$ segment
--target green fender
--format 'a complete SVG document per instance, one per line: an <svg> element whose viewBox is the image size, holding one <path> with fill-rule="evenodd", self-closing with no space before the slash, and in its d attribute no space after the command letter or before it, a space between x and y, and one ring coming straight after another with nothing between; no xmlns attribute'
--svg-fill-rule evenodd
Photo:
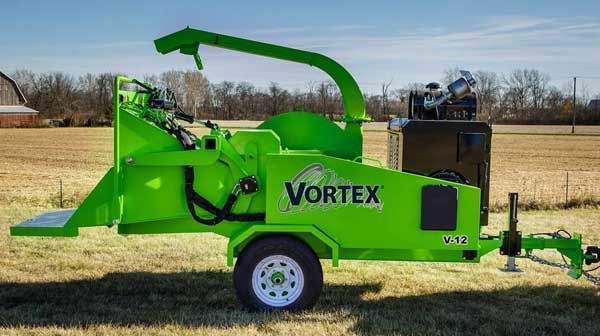
<svg viewBox="0 0 600 336"><path fill-rule="evenodd" d="M259 236L266 234L273 234L282 233L292 235L298 237L310 246L313 251L320 257L331 257L333 267L339 266L339 244L312 225L280 225L274 224L272 225L254 225L236 235L232 236L229 241L227 249L227 266L233 266L234 256L238 255L239 251L249 243ZM326 247L328 251L323 251L321 247Z"/></svg>

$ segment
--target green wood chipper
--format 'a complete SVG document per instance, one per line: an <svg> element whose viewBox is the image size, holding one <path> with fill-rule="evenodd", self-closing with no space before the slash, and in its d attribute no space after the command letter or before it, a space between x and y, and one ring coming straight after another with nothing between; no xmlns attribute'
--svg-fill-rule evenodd
<svg viewBox="0 0 600 336"><path fill-rule="evenodd" d="M324 284L320 259L329 259L335 268L340 259L451 262L477 263L485 255L495 250L511 258L528 256L533 249L555 249L569 260L569 276L580 278L584 264L598 263L598 249L592 246L583 251L581 235L524 235L517 230L516 195L511 195L508 228L497 235L483 235L481 229L487 222L487 197L491 132L480 122L439 117L444 104L468 100L473 94L474 78L467 72L444 91L432 84L429 93L410 95L416 106L407 119L390 121L389 142L390 168L365 164L369 159L362 156L362 123L368 122L362 93L350 73L334 60L320 54L188 28L155 40L156 50L163 55L174 51L193 56L198 68L203 69L198 50L200 44L305 64L323 70L336 82L342 95L344 111L342 127L318 114L298 110L273 116L254 129L243 129L232 133L209 121L202 122L210 131L198 138L177 121L198 122L178 105L174 91L130 78L116 77L114 84L114 164L78 209L46 213L11 227L13 236L77 236L80 227L117 226L120 234L143 234L212 232L229 238L226 263L231 267L237 257L233 274L237 294L244 307L263 310L310 308L316 303ZM456 111L447 106L444 114L457 116Z"/></svg>

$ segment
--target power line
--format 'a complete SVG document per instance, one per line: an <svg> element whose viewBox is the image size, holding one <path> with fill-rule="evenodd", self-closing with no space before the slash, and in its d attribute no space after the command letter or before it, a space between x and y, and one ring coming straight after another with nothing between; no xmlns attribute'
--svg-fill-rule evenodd
<svg viewBox="0 0 600 336"><path fill-rule="evenodd" d="M575 122L576 104L576 86L577 76L573 77L573 107L572 105L573 110L572 117L572 132L570 133L574 133L575 131Z"/></svg>

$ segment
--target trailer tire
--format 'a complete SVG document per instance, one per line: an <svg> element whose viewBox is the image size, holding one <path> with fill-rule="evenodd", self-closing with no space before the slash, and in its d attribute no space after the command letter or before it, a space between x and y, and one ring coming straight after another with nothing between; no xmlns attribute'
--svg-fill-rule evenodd
<svg viewBox="0 0 600 336"><path fill-rule="evenodd" d="M319 297L323 286L323 277L321 265L315 253L303 242L291 236L279 235L274 235L258 239L244 248L237 260L234 270L233 278L237 296L241 303L248 309L266 311L280 310L295 311L313 308Z"/></svg>

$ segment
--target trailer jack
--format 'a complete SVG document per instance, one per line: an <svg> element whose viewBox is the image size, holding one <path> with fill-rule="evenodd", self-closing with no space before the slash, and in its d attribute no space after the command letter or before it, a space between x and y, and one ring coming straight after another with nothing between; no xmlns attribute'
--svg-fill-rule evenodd
<svg viewBox="0 0 600 336"><path fill-rule="evenodd" d="M507 262L502 271L509 272L521 272L516 263L516 258L527 258L535 262L551 266L559 267L568 270L568 275L576 279L580 278L584 273L598 269L596 268L587 271L583 269L583 264L590 265L600 262L599 253L600 249L596 246L587 246L585 251L582 250L582 246L581 235L577 234L572 235L563 229L555 232L531 234L523 237L521 231L517 231L517 225L519 221L517 217L518 197L518 193L509 193L509 213L508 230L502 232L500 236L502 242L499 250L500 254L507 256ZM557 263L543 259L532 254L535 249L556 249L561 255L564 263ZM522 250L526 252L522 256ZM568 263L566 258L571 259Z"/></svg>

